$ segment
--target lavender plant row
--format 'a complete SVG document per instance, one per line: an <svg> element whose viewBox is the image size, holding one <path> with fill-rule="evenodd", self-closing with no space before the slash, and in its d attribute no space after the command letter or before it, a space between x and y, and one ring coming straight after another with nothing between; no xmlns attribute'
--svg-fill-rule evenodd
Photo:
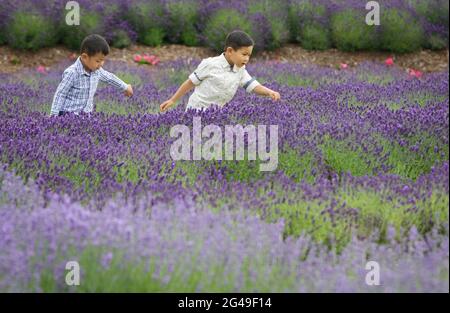
<svg viewBox="0 0 450 313"><path fill-rule="evenodd" d="M46 205L39 189L33 184L24 185L21 179L9 172L1 170L0 245L0 291L62 292L107 291L172 291L195 292L201 291L270 292L448 292L448 236L440 234L435 229L425 238L420 236L413 227L401 241L395 241L395 230L389 228L388 243L381 245L354 236L348 246L338 254L317 244L307 236L283 238L283 220L270 224L242 210L214 213L185 196L176 197L171 205L160 203L153 205L143 202L133 206L121 197L109 202L101 211L89 206L83 206L64 197L53 195ZM365 264L370 260L380 263L382 283L378 286L368 286L365 282L366 271ZM65 264L71 261L78 261L81 269L80 285L72 287L65 285Z"/></svg>
<svg viewBox="0 0 450 313"><path fill-rule="evenodd" d="M328 49L334 44L340 49L381 49L399 52L413 51L423 47L435 49L448 49L448 2L441 0L420 1L394 0L380 2L381 12L380 27L367 28L366 37L358 35L365 25L365 15L370 11L366 9L366 1L347 0L343 1L281 0L274 2L264 2L256 0L207 1L203 0L144 0L130 1L116 0L105 3L101 1L83 0L78 1L82 23L75 28L65 24L66 16L72 17L73 6L66 7L67 1L29 0L12 1L4 0L0 5L0 43L6 43L17 48L34 50L61 42L73 49L77 49L82 38L89 33L102 33L112 45L122 48L136 41L144 44L154 46L165 42L192 45L204 45L221 50L225 33L237 28L250 32L255 39L257 50L275 49L289 41L298 42L308 49ZM342 32L338 21L343 11L346 15L343 19L348 34L335 34ZM355 41L364 41L373 36L373 41L365 45Z"/></svg>
<svg viewBox="0 0 450 313"><path fill-rule="evenodd" d="M277 103L239 91L233 101L222 110L214 109L200 114L184 111L185 99L173 110L163 114L158 113L159 104L167 98L197 65L199 60L180 60L150 69L112 61L104 66L134 86L135 96L128 100L109 86L100 88L95 98L96 114L49 118L50 103L62 71L68 64L62 64L45 74L30 71L0 75L0 163L4 164L0 177L0 289L7 291L194 291L448 291L448 130L448 73L426 74L418 80L395 67L366 63L352 69L342 70L285 63L262 62L249 65L249 71L262 82L280 91L283 99ZM279 148L278 167L274 172L259 172L258 161L173 161L168 150L175 139L169 136L170 127L177 124L192 126L194 116L200 116L203 125L278 125ZM75 289L64 283L64 265L71 260L80 261L83 282ZM381 268L381 286L368 286L365 282L367 261L377 261Z"/></svg>

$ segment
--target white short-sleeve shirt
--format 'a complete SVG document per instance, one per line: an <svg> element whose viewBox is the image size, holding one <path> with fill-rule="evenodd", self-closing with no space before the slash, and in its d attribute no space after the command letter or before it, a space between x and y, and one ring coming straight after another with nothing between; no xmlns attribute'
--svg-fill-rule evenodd
<svg viewBox="0 0 450 313"><path fill-rule="evenodd" d="M256 79L251 77L245 68L245 65L240 68L235 65L232 68L222 53L220 56L205 59L199 64L197 68L189 77L189 78L195 86L194 92L190 97L186 109L206 109L214 105L223 106L233 98L239 87L243 88L248 92L252 92L254 88L260 84Z"/></svg>

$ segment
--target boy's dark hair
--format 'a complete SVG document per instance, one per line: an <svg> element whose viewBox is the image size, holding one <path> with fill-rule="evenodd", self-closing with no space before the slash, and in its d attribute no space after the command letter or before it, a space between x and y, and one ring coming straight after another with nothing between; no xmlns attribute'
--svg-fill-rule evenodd
<svg viewBox="0 0 450 313"><path fill-rule="evenodd" d="M225 42L225 51L228 47L232 47L235 51L242 47L246 47L253 46L254 42L252 38L246 32L237 30L233 31L227 35Z"/></svg>
<svg viewBox="0 0 450 313"><path fill-rule="evenodd" d="M95 34L91 34L84 38L84 39L81 44L80 54L87 52L88 56L92 56L98 53L102 53L105 56L109 54L110 48L106 40L102 36Z"/></svg>

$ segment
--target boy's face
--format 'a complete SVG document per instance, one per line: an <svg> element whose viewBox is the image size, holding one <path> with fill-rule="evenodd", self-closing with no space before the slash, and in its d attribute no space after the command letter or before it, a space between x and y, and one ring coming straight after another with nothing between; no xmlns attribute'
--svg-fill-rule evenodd
<svg viewBox="0 0 450 313"><path fill-rule="evenodd" d="M239 49L235 50L231 47L227 47L226 52L227 55L229 59L234 64L239 68L247 64L248 63L251 56L253 50L253 46L250 46L246 47L240 47Z"/></svg>
<svg viewBox="0 0 450 313"><path fill-rule="evenodd" d="M90 56L86 53L82 53L81 55L81 59L84 66L86 70L91 71L89 72L95 71L99 69L103 66L105 59L105 55L100 52L92 56Z"/></svg>

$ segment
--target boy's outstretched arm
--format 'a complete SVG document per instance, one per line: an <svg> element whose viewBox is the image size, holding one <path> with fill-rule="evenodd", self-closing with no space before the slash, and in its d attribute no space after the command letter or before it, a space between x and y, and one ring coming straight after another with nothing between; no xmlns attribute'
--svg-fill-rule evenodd
<svg viewBox="0 0 450 313"><path fill-rule="evenodd" d="M173 105L182 97L193 88L196 86L193 83L190 79L187 79L179 88L173 96L169 99L164 102L160 105L160 111L163 112L165 111Z"/></svg>
<svg viewBox="0 0 450 313"><path fill-rule="evenodd" d="M133 94L133 90L131 86L132 85L127 84L115 75L114 74L107 71L102 68L101 68L97 71L99 71L99 79L104 82L109 84L117 88L122 90L125 94L126 96L131 97Z"/></svg>
<svg viewBox="0 0 450 313"><path fill-rule="evenodd" d="M276 101L280 99L280 95L279 93L268 88L262 85L257 85L253 90L253 92L259 95L272 97L271 98Z"/></svg>

